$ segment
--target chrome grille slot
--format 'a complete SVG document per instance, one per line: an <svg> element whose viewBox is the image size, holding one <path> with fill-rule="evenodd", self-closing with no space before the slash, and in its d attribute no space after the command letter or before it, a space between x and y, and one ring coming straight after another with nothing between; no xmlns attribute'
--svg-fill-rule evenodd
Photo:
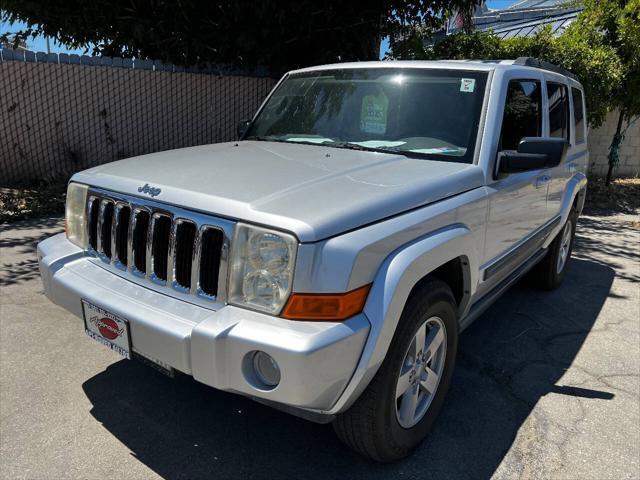
<svg viewBox="0 0 640 480"><path fill-rule="evenodd" d="M108 258L112 259L112 239L113 219L114 205L112 201L106 200L102 200L100 207L99 227L98 246L97 250Z"/></svg>
<svg viewBox="0 0 640 480"><path fill-rule="evenodd" d="M167 282L168 258L170 247L170 242L172 222L169 216L162 214L154 214L152 225L152 246L151 250L152 260L152 272L155 277L162 281Z"/></svg>
<svg viewBox="0 0 640 480"><path fill-rule="evenodd" d="M88 245L87 254L98 258L106 269L151 289L169 294L187 301L209 307L219 308L226 301L226 278L228 270L228 256L230 240L233 236L235 225L232 221L161 203L154 200L112 192L96 188L90 188L86 208Z"/></svg>
<svg viewBox="0 0 640 480"><path fill-rule="evenodd" d="M130 214L131 210L128 205L118 205L116 213L115 246L115 257L120 264L125 267L128 265L128 243L130 220Z"/></svg>
<svg viewBox="0 0 640 480"><path fill-rule="evenodd" d="M145 210L137 210L133 216L132 237L132 264L138 273L146 274L146 251L149 223L149 213Z"/></svg>
<svg viewBox="0 0 640 480"><path fill-rule="evenodd" d="M100 210L100 200L94 197L91 197L88 202L88 216L87 216L89 223L88 229L88 233L89 245L92 249L97 251L98 227L98 222Z"/></svg>
<svg viewBox="0 0 640 480"><path fill-rule="evenodd" d="M192 265L194 249L194 242L196 235L196 228L193 223L182 219L177 219L176 223L174 254L174 280L177 285L187 289L191 289L191 281Z"/></svg>
<svg viewBox="0 0 640 480"><path fill-rule="evenodd" d="M213 296L217 295L218 285L218 272L220 264L220 255L215 255L215 252L221 251L223 244L223 233L219 228L204 227L200 239L200 254L199 277L199 285L201 292L206 295Z"/></svg>

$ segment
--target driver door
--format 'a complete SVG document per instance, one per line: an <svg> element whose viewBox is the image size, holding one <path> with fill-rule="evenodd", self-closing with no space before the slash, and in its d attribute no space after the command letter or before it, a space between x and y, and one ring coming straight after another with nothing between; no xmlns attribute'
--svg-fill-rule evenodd
<svg viewBox="0 0 640 480"><path fill-rule="evenodd" d="M488 185L489 195L489 210L488 214L481 291L488 291L527 259L527 249L526 240L547 221L547 210L546 206L549 175L549 168L508 174L495 173L493 181ZM498 146L498 150L516 150L519 142L524 137L541 137L543 130L543 103L542 78L519 79L509 79Z"/></svg>

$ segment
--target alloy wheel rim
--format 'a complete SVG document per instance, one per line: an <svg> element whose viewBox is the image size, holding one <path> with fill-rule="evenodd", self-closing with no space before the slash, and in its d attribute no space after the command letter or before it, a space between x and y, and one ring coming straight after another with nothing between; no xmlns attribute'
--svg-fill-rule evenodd
<svg viewBox="0 0 640 480"><path fill-rule="evenodd" d="M572 225L570 221L568 221L563 231L557 263L557 268L556 270L558 274L562 272L567 262L570 246L571 241Z"/></svg>
<svg viewBox="0 0 640 480"><path fill-rule="evenodd" d="M447 337L444 323L441 318L434 316L423 322L417 330L405 354L396 384L395 397L396 416L399 423L403 428L410 428L416 425L425 415L434 398L443 373L446 356Z"/></svg>

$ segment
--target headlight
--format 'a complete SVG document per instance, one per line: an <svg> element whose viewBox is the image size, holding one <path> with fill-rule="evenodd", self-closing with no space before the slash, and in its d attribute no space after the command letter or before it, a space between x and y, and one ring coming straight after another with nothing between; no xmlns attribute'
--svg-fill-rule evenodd
<svg viewBox="0 0 640 480"><path fill-rule="evenodd" d="M297 241L292 235L243 224L237 224L233 247L229 293L229 303L273 314L278 314L286 302L290 293L297 248Z"/></svg>
<svg viewBox="0 0 640 480"><path fill-rule="evenodd" d="M86 205L88 186L75 183L69 183L67 191L66 203L65 227L67 239L83 249L87 247L86 212Z"/></svg>

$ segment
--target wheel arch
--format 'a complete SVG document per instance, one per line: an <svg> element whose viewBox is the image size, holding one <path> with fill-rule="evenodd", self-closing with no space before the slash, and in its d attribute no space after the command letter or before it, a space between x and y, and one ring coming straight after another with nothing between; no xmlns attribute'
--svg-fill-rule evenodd
<svg viewBox="0 0 640 480"><path fill-rule="evenodd" d="M548 247L556 236L564 226L573 208L580 214L585 203L587 183L587 177L582 173L576 173L567 183L563 197L560 212L560 216L561 220L558 225L549 235L543 246L544 248Z"/></svg>
<svg viewBox="0 0 640 480"><path fill-rule="evenodd" d="M458 315L460 319L467 309L479 271L479 257L471 231L465 225L455 224L417 239L397 249L388 256L379 268L374 280L364 311L371 324L370 332L363 352L356 370L348 387L329 413L338 413L347 409L366 387L375 374L385 358L406 303L412 293L429 278L434 276L450 284L458 303Z"/></svg>
<svg viewBox="0 0 640 480"><path fill-rule="evenodd" d="M471 289L471 283L469 265L469 260L467 254L462 254L444 263L425 275L414 285L409 294L408 298L411 298L414 294L424 283L428 282L430 278L434 277L446 283L451 289L457 304L459 311L459 315L468 303Z"/></svg>

